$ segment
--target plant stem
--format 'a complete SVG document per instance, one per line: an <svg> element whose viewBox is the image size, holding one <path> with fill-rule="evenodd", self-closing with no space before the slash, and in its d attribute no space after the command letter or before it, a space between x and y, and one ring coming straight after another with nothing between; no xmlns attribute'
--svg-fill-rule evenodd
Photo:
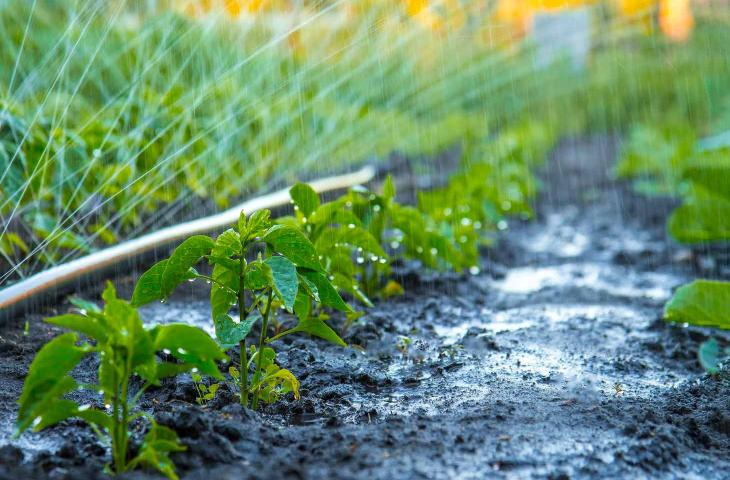
<svg viewBox="0 0 730 480"><path fill-rule="evenodd" d="M269 289L267 304L263 316L262 325L257 354L257 365L253 379L253 385L260 381L263 357L262 353L264 346L267 333L269 315L273 297L273 289ZM257 410L259 397L259 389L253 392L252 406L253 411Z"/></svg>
<svg viewBox="0 0 730 480"><path fill-rule="evenodd" d="M115 348L113 351L113 358L112 365L115 367L112 369L113 375L112 383L114 387L112 399L112 430L111 434L112 446L112 453L114 468L117 474L122 472L122 463L120 456L120 433L119 410L119 390L118 373L116 368L118 355Z"/></svg>
<svg viewBox="0 0 730 480"><path fill-rule="evenodd" d="M122 412L120 448L121 452L120 457L122 467L121 471L125 471L127 467L128 430L129 416L128 391L129 379L131 372L131 355L128 355L124 374L122 378L122 393L121 397L122 407Z"/></svg>
<svg viewBox="0 0 730 480"><path fill-rule="evenodd" d="M240 370L239 374L240 402L243 407L248 407L249 399L248 374L247 348L245 338L239 341ZM241 251L239 278L238 304L239 316L241 323L245 320L247 313L244 303L245 299L245 257Z"/></svg>

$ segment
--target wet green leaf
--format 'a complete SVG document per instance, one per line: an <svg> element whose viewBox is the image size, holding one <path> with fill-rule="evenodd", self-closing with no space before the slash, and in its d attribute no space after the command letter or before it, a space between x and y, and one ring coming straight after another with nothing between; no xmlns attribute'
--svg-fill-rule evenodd
<svg viewBox="0 0 730 480"><path fill-rule="evenodd" d="M270 211L267 209L263 209L255 212L248 218L245 230L241 232L241 237L242 241L247 242L254 238L262 235L270 226Z"/></svg>
<svg viewBox="0 0 730 480"><path fill-rule="evenodd" d="M240 341L245 339L250 332L255 323L261 319L260 314L256 309L248 315L244 321L240 322L234 322L232 318L226 314L221 314L214 320L216 335L221 344L224 349L228 349L238 345Z"/></svg>
<svg viewBox="0 0 730 480"><path fill-rule="evenodd" d="M396 194L395 186L391 175L388 175L385 180L383 186L383 196L386 201L390 201L394 199Z"/></svg>
<svg viewBox="0 0 730 480"><path fill-rule="evenodd" d="M701 326L715 327L730 330L730 282L703 280L697 280L689 284L680 287L665 306L664 316L667 321L685 323Z"/></svg>
<svg viewBox="0 0 730 480"><path fill-rule="evenodd" d="M268 263L258 260L248 264L245 276L244 283L245 288L251 290L260 290L268 287L273 286L273 273Z"/></svg>
<svg viewBox="0 0 730 480"><path fill-rule="evenodd" d="M295 326L292 332L305 332L323 339L337 345L344 347L348 345L340 338L338 334L321 319L314 317L309 317L303 320L300 320L296 327Z"/></svg>
<svg viewBox="0 0 730 480"><path fill-rule="evenodd" d="M107 338L106 326L97 318L73 314L65 314L45 319L46 322L69 330L74 330L83 334L90 338L105 342Z"/></svg>
<svg viewBox="0 0 730 480"><path fill-rule="evenodd" d="M267 230L262 240L271 246L274 251L281 254L300 267L304 267L318 271L323 270L318 259L318 255L312 243L306 238L302 232L293 227L282 225L276 225Z"/></svg>
<svg viewBox="0 0 730 480"><path fill-rule="evenodd" d="M319 297L322 304L344 312L351 311L350 306L346 304L329 280L322 273L305 269L300 269L299 272L302 276L316 286Z"/></svg>
<svg viewBox="0 0 730 480"><path fill-rule="evenodd" d="M168 260L166 259L157 263L141 275L135 286L132 297L131 302L133 306L140 306L156 300L160 300L164 299L161 281L162 275L166 268Z"/></svg>
<svg viewBox="0 0 730 480"><path fill-rule="evenodd" d="M211 238L203 235L196 235L186 239L182 244L175 249L166 264L161 276L161 291L164 297L167 297L179 284L188 279L187 273L190 269L196 263L204 256L210 254L215 244Z"/></svg>
<svg viewBox="0 0 730 480"><path fill-rule="evenodd" d="M715 338L711 338L700 345L698 352L698 358L705 371L711 374L715 374L718 373L720 366L722 360L720 346Z"/></svg>
<svg viewBox="0 0 730 480"><path fill-rule="evenodd" d="M217 237L211 252L211 257L227 258L240 255L241 251L241 243L239 235L234 229L228 229Z"/></svg>
<svg viewBox="0 0 730 480"><path fill-rule="evenodd" d="M288 311L292 313L297 293L299 284L296 266L289 260L282 256L273 256L266 259L265 262L270 268L274 287L277 295L281 300Z"/></svg>
<svg viewBox="0 0 730 480"><path fill-rule="evenodd" d="M296 183L289 191L291 197L294 203L299 209L299 210L305 217L309 217L320 205L320 201L318 195L312 187L306 184L300 183Z"/></svg>
<svg viewBox="0 0 730 480"><path fill-rule="evenodd" d="M294 312L300 321L304 320L309 317L311 310L311 304L312 300L309 295L303 291L302 286L300 286L294 305Z"/></svg>
<svg viewBox="0 0 730 480"><path fill-rule="evenodd" d="M158 350L169 350L173 356L187 364L193 365L199 369L201 373L220 379L223 379L214 361L227 360L226 356L214 340L200 328L182 324L169 324L156 327L157 331L154 348Z"/></svg>
<svg viewBox="0 0 730 480"><path fill-rule="evenodd" d="M60 399L62 395L76 388L76 382L67 375L91 350L87 347L78 347L74 344L79 340L75 333L66 333L55 338L46 344L38 353L32 362L25 380L22 394L18 401L19 409L16 423L17 433L21 433L29 427L39 417L46 413L51 406Z"/></svg>
<svg viewBox="0 0 730 480"><path fill-rule="evenodd" d="M226 314L230 310L232 305L237 301L237 295L232 292L236 292L240 289L239 282L239 275L221 265L216 264L213 269L212 277L217 283L212 283L210 294L210 300L212 312L212 318L216 318L219 314Z"/></svg>
<svg viewBox="0 0 730 480"><path fill-rule="evenodd" d="M727 201L730 201L730 163L727 157L729 152L723 151L721 157L714 159L711 163L707 162L699 162L690 166L684 170L684 178L691 181L694 185L700 185L712 194L722 198Z"/></svg>
<svg viewBox="0 0 730 480"><path fill-rule="evenodd" d="M168 454L174 452L181 452L186 450L185 446L181 444L176 432L169 428L165 427L153 422L150 430L145 436L138 455L130 462L132 468L138 464L152 468L165 475L168 479L177 480L178 478L175 472L174 465Z"/></svg>

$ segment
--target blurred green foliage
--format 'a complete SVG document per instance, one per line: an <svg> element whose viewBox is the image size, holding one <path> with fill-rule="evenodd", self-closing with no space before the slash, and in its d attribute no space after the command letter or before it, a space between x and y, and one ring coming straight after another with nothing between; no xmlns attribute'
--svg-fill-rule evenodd
<svg viewBox="0 0 730 480"><path fill-rule="evenodd" d="M173 222L197 209L214 210L247 193L266 189L274 180L292 181L303 172L331 170L397 152L422 160L457 146L463 164L449 188L422 195L419 203L455 238L472 235L456 214L450 217L443 202L474 210L482 227L492 231L505 214L529 214L528 200L537 187L531 171L560 136L588 131L623 130L636 123L672 116L702 128L719 120L729 100L728 61L715 53L730 41L730 29L703 19L689 43L676 45L662 38L625 31L598 32L586 71L578 71L566 61L539 68L529 44L511 50L465 40L463 36L383 28L382 10L364 15L356 31L327 33L302 27L302 36L310 38L306 56L293 49L264 23L242 28L237 23L189 18L174 12L140 14L123 8L124 2L41 1L0 3L0 257L1 283L86 251L141 233L158 223Z"/></svg>

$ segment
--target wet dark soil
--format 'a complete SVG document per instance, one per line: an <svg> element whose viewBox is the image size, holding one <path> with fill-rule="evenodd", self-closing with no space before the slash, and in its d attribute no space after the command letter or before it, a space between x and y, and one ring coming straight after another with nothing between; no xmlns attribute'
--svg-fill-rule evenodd
<svg viewBox="0 0 730 480"><path fill-rule="evenodd" d="M485 251L481 271L476 275L428 274L407 265L398 270L408 293L370 310L342 336L353 347L342 349L302 336L277 344L280 362L300 378L303 399L282 401L256 413L242 410L226 386L205 408L195 404L196 391L189 376L172 380L145 397L144 406L178 432L189 451L173 457L183 478L362 478L727 478L730 465L730 374L705 376L696 358L697 347L713 332L666 324L661 320L662 306L674 288L695 276L711 252L693 252L675 245L665 234L664 223L671 201L638 197L607 174L616 153L616 139L599 136L561 142L542 173L543 185L535 222L514 222L495 248ZM43 432L9 440L16 404L26 369L35 351L57 331L31 317L0 327L0 460L0 478L94 478L107 460L107 453L82 423L67 422ZM145 307L143 317L150 322L186 321L208 327L207 295L190 287L168 302ZM133 472L124 478L154 478L151 472ZM407 350L397 348L404 336L412 340ZM91 375L93 364L82 365L82 374ZM29 335L22 335L25 319L30 321Z"/></svg>

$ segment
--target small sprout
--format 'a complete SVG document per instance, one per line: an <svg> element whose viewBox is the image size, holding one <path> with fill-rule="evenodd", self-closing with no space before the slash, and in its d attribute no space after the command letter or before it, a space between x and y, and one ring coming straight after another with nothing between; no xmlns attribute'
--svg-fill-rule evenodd
<svg viewBox="0 0 730 480"><path fill-rule="evenodd" d="M396 348L401 354L404 359L408 357L410 347L413 342L411 338L406 336L400 336L396 344Z"/></svg>
<svg viewBox="0 0 730 480"><path fill-rule="evenodd" d="M622 385L618 382L615 382L613 386L614 392L616 396L618 396L624 393L624 389Z"/></svg>

